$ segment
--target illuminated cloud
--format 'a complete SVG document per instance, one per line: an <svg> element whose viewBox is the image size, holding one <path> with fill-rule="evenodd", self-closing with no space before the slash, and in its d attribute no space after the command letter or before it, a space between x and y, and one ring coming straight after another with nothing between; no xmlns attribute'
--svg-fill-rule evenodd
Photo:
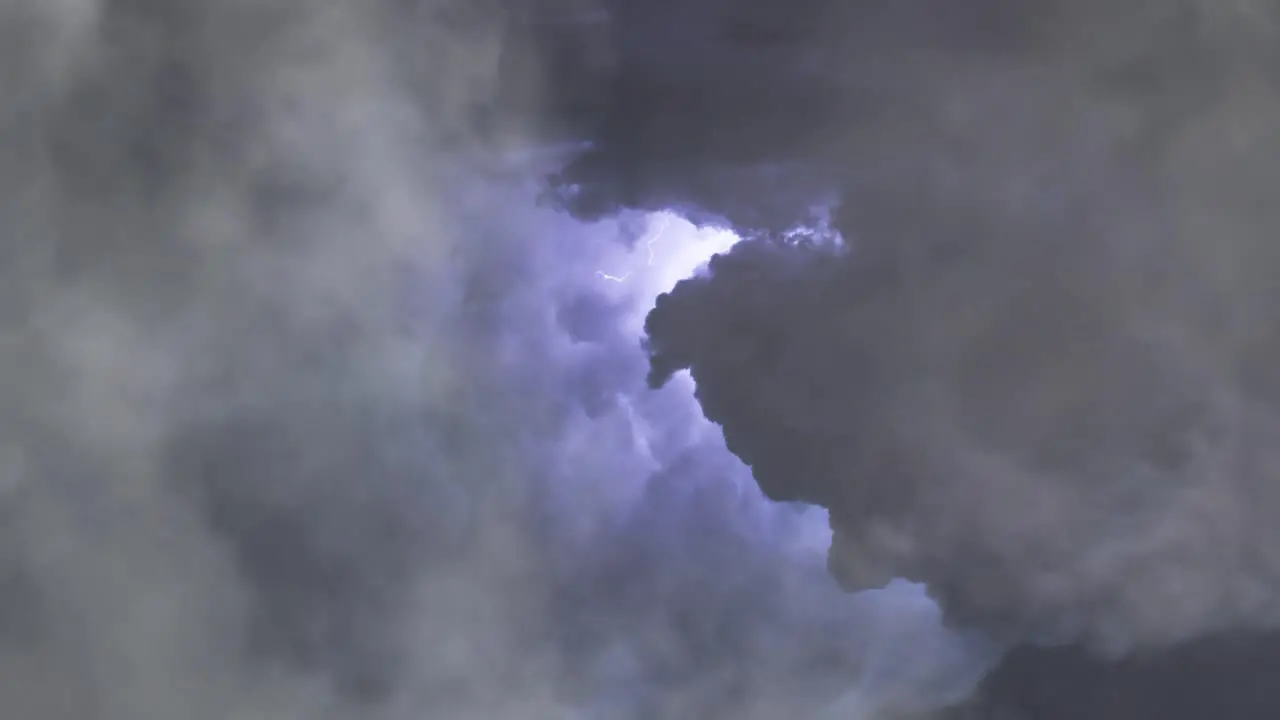
<svg viewBox="0 0 1280 720"><path fill-rule="evenodd" d="M549 717L769 720L922 709L963 695L996 655L989 642L944 623L1018 625L1154 641L1156 659L1111 664L1080 648L1015 650L978 697L1020 717L1098 718L1147 708L1153 717L1277 717L1265 710L1273 641L1218 655L1160 644L1222 625L1252 631L1273 605L1274 496L1270 486L1275 202L1273 43L1262 3L1079 2L707 1L486 3L461 0L130 2L17 0L0 5L5 62L0 119L0 716L37 720L312 718L508 720ZM1012 483L1009 467L1066 470L1116 457L1131 482L1112 495L1052 482ZM943 608L894 575L903 561L929 581ZM1102 341L1117 326L1144 328L1141 351ZM804 241L837 231L856 241L844 256ZM1160 474L1187 456L1215 473ZM547 8L546 22L513 20L533 4Z"/></svg>

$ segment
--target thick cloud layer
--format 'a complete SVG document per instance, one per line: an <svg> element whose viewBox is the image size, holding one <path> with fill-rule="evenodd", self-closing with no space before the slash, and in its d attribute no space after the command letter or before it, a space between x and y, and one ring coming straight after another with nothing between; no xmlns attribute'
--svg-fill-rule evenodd
<svg viewBox="0 0 1280 720"><path fill-rule="evenodd" d="M806 717L857 690L865 707L926 707L964 694L994 657L987 642L943 628L933 606L907 584L851 598L824 572L825 514L766 502L679 382L658 393L646 388L640 325L654 296L692 268L681 253L725 238L697 238L688 224L631 214L592 226L535 206L535 176L550 162L529 137L551 96L541 65L510 63L525 31L483 2L15 2L0 3L0 184L0 687L0 716L29 719L280 718Z"/></svg>
<svg viewBox="0 0 1280 720"><path fill-rule="evenodd" d="M932 717L948 720L1095 718L1099 720L1136 720L1218 718L1269 718L1280 712L1280 695L1275 690L1273 669L1280 656L1280 644L1273 633L1257 635L1236 635L1192 642L1169 651L1136 654L1116 663L1101 663L1079 648L1022 648L1011 653L980 687L971 700Z"/></svg>
<svg viewBox="0 0 1280 720"><path fill-rule="evenodd" d="M681 284L649 317L655 384L677 369L692 369L707 416L725 427L727 441L773 498L815 501L831 509L836 530L831 566L850 587L876 587L896 574L927 582L952 617L1015 640L1084 641L1108 651L1175 642L1227 628L1273 628L1280 620L1280 558L1274 555L1276 396L1272 367L1280 355L1267 315L1275 301L1274 205L1264 197L1280 168L1268 128L1280 114L1275 86L1249 55L1230 58L1232 48L1212 46L1213 82L1206 86L1152 60L1138 67L1155 81L1184 82L1191 87L1150 91L1163 103L1199 91L1212 97L1188 100L1183 118L1154 117L1153 100L1127 93L1109 102L1059 67L993 65L979 77L962 68L945 73L917 100L926 112L897 122L874 155L854 151L865 186L847 186L837 222L852 250L830 253L805 245L746 245L713 264L712 278ZM1176 46L1189 52L1216 39L1206 18Z"/></svg>
<svg viewBox="0 0 1280 720"><path fill-rule="evenodd" d="M941 0L773 1L634 2L600 0L610 21L583 25L560 24L544 35L544 54L582 69L554 83L557 115L588 134L593 147L549 180L549 196L580 217L601 217L622 208L679 208L731 221L740 230L776 231L804 221L814 203L842 193L859 210L861 231L896 207L889 181L926 193L918 174L1016 175L1022 183L1035 173L1023 148L1004 145L1008 140L1032 143L1038 154L1070 157L1112 141L1123 145L1120 161L1151 162L1161 157L1174 129L1216 99L1243 67L1270 67L1269 34L1274 21L1265 2L1137 1L1120 8L1109 2L1016 2L985 0L958 5ZM1058 159L1041 158L1037 168L1055 167Z"/></svg>
<svg viewBox="0 0 1280 720"><path fill-rule="evenodd" d="M1009 704L1027 717L1095 717L1102 706L1153 707L1151 678L1175 679L1198 667L1206 682L1187 686L1183 709L1216 707L1234 717L1270 717L1265 700L1229 706L1230 678L1268 661L1271 635L1227 652L1212 649L1220 632L1271 632L1280 620L1274 470L1277 439L1275 304L1274 187L1280 167L1274 7L1256 2L946 3L924 2L619 4L609 98L590 124L593 147L547 183L549 199L581 217L601 217L623 208L676 207L752 236L808 224L815 208L830 207L845 248L791 242L746 243L659 302L647 323L655 385L681 369L692 371L703 408L771 497L826 505L836 530L829 564L848 587L876 587L898 574L926 582L951 619L1009 641L1083 643L1089 651L1019 651L993 676L988 696L1039 694L1041 706ZM1115 667L1098 660L1134 651L1143 659ZM1082 700L1052 702L1056 687Z"/></svg>
<svg viewBox="0 0 1280 720"><path fill-rule="evenodd" d="M1016 649L960 712L983 717L1095 717L1119 707L1154 708L1151 685L1200 673L1177 709L1271 718L1263 690L1249 703L1212 705L1275 651L1270 635L1238 646L1202 637L1275 625L1270 476L1273 402L1269 228L1274 93L1270 14L1258 3L969 3L963 12L937 2L549 2L518 8L471 2L13 2L1 4L0 236L0 715L27 718L878 717L925 711L965 695L1005 642L1082 641L1089 648ZM686 225L645 215L660 208L733 226L750 239L643 313L679 274L662 266L663 246L695 243ZM769 496L824 504L837 533L828 564L820 511L765 503L738 458ZM532 177L554 163L544 148L582 150L549 178L537 210ZM895 575L925 580L959 630L944 629L937 608ZM687 367L721 438L690 403ZM1135 649L1131 660L1109 665L1096 652ZM884 589L843 594L825 569L850 586Z"/></svg>

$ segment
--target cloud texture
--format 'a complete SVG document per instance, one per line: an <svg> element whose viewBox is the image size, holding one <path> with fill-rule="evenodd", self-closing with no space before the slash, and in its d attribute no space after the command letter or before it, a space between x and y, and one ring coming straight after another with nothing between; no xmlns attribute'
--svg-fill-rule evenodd
<svg viewBox="0 0 1280 720"><path fill-rule="evenodd" d="M1273 694L1254 681L1276 649L1275 462L1274 183L1276 179L1274 11L1260 2L942 2L449 2L153 2L149 0L10 0L0 5L0 428L0 715L24 718L412 718L969 717L1272 717ZM661 297L694 264L658 258L721 242L657 211L670 210L748 238ZM964 705L937 710L964 697L1005 647L1015 647Z"/></svg>
<svg viewBox="0 0 1280 720"><path fill-rule="evenodd" d="M965 692L993 656L982 639L947 630L916 588L902 585L856 599L841 592L824 570L821 511L767 504L690 400L688 384L650 392L640 340L643 313L674 272L646 258L658 221L633 212L590 225L536 206L536 179L572 122L558 120L547 63L519 60L543 32L496 4L465 2L197 2L11 0L0 5L3 107L0 111L0 439L0 715L31 720L169 718L364 718L763 717L814 714L864 678L866 703L928 705ZM662 252L703 243L689 225L671 220ZM594 274L629 270L631 281L611 285Z"/></svg>
<svg viewBox="0 0 1280 720"><path fill-rule="evenodd" d="M1166 13L1132 22L1189 53L1201 48L1216 65L1204 85L1146 56L1120 57L1138 67L1066 68L1077 57L1046 38L1024 50L1027 66L978 56L985 43L962 48L975 67L908 75L921 109L861 128L883 142L854 149L836 225L850 242L848 250L831 254L806 245L744 245L714 264L710 279L686 282L660 301L648 321L656 384L676 369L692 369L704 409L772 497L814 501L831 508L836 529L831 565L852 587L877 586L896 573L927 582L953 618L1014 638L1087 642L1107 651L1170 643L1228 628L1275 626L1277 564L1271 555L1275 418L1273 366L1277 349L1266 315L1274 300L1273 210L1260 193L1276 170L1266 127L1279 108L1265 76L1214 40L1212 18ZM1104 81L1121 70L1184 85L1145 97L1131 90L1108 98ZM1159 111L1156 101L1187 103L1182 118ZM1095 28L1061 29L1063 43Z"/></svg>
<svg viewBox="0 0 1280 720"><path fill-rule="evenodd" d="M655 386L680 369L692 371L702 406L770 497L827 506L836 530L829 565L849 588L878 587L896 574L925 582L951 621L1015 644L1075 646L1016 651L987 683L976 715L1016 710L1025 717L1091 717L1218 708L1232 717L1270 717L1265 692L1231 705L1233 681L1266 664L1277 622L1274 475L1276 437L1274 303L1274 206L1268 194L1280 165L1276 140L1275 10L1265 3L969 3L925 2L662 4L626 8L614 101L595 126L594 147L548 182L551 198L579 217L601 217L622 208L679 207L757 238L714 262L709 278L688 281L660 300L646 323ZM1175 708L1153 699L1155 684L1198 673ZM805 233L822 208L832 209L830 226ZM1254 642L1220 644L1242 632ZM669 79L684 92L663 96Z"/></svg>

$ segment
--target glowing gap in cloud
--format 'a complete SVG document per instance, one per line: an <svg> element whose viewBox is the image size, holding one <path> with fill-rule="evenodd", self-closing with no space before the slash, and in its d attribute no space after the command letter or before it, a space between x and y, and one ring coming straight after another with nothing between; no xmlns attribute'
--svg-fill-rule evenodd
<svg viewBox="0 0 1280 720"><path fill-rule="evenodd" d="M660 212L649 215L649 229L629 252L611 262L613 273L597 272L598 276L626 298L633 310L624 320L627 329L639 338L643 332L644 319L662 293L669 292L681 281L699 274L715 255L727 252L742 239L731 231L718 228L700 228L674 213ZM694 396L695 385L688 371L679 373L658 392L681 397L671 399L688 408L683 420L674 421L687 426L689 445L721 446L720 452L730 459L726 466L737 469L722 480L737 486L743 503L740 507L760 533L773 539L795 555L824 559L832 537L827 511L819 507L781 506L766 499L748 469L724 447L722 429L704 418ZM633 435L633 445L640 454L651 459L650 437L658 425L665 425L673 421L670 415L648 416L638 409L645 404L642 399L623 397L620 402ZM642 490L637 486L632 492L638 494Z"/></svg>
<svg viewBox="0 0 1280 720"><path fill-rule="evenodd" d="M816 607L850 613L850 622L866 623L869 630L861 650L866 664L863 674L850 680L851 688L820 716L825 720L869 720L884 717L886 708L920 711L965 697L999 655L999 649L980 637L946 628L939 609L921 585L897 579L882 588L847 596L830 580L803 589ZM734 505L735 519L747 533L781 551L793 563L823 567L832 537L826 509L775 503L764 496L746 467L723 446L722 429L704 418L694 396L694 381L685 371L655 393L665 394L663 401L653 394L622 395L614 421L628 428L633 455L631 473L611 472L611 518L618 518L642 501L650 472L662 465L654 455L655 441L674 423L686 432L689 447L700 446L699 452L723 453L726 460L707 481L730 483L737 491L724 496ZM644 319L659 295L672 290L679 281L697 275L715 255L729 251L741 238L724 229L699 228L673 213L656 213L650 216L649 230L630 250L607 260L609 272L597 271L605 291L634 308L624 321L627 331L641 337ZM599 447L591 438L583 438L583 448Z"/></svg>
<svg viewBox="0 0 1280 720"><path fill-rule="evenodd" d="M700 228L673 213L659 212L650 215L648 230L630 251L606 260L607 267L598 268L594 273L599 283L617 287L612 293L627 297L635 310L626 321L627 329L641 333L644 318L660 294L670 291L681 280L694 276L716 255L726 252L741 240L731 231L718 228Z"/></svg>

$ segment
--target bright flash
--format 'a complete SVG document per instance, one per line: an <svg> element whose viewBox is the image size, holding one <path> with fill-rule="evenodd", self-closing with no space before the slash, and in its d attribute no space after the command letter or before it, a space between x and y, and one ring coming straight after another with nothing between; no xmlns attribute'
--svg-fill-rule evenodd
<svg viewBox="0 0 1280 720"><path fill-rule="evenodd" d="M648 255L647 266L652 266L654 259L654 250L653 246L656 241L660 239L666 231L670 223L671 216L664 214L663 223L656 234L647 241L646 246L648 250Z"/></svg>
<svg viewBox="0 0 1280 720"><path fill-rule="evenodd" d="M644 243L645 260L642 266L634 252L622 261L629 267L624 273L610 273L600 269L594 272L601 280L620 284L630 280L641 300L647 302L668 291L679 281L693 275L715 255L728 251L740 239L730 231L719 229L701 229L684 219L669 213L659 213L659 222Z"/></svg>

